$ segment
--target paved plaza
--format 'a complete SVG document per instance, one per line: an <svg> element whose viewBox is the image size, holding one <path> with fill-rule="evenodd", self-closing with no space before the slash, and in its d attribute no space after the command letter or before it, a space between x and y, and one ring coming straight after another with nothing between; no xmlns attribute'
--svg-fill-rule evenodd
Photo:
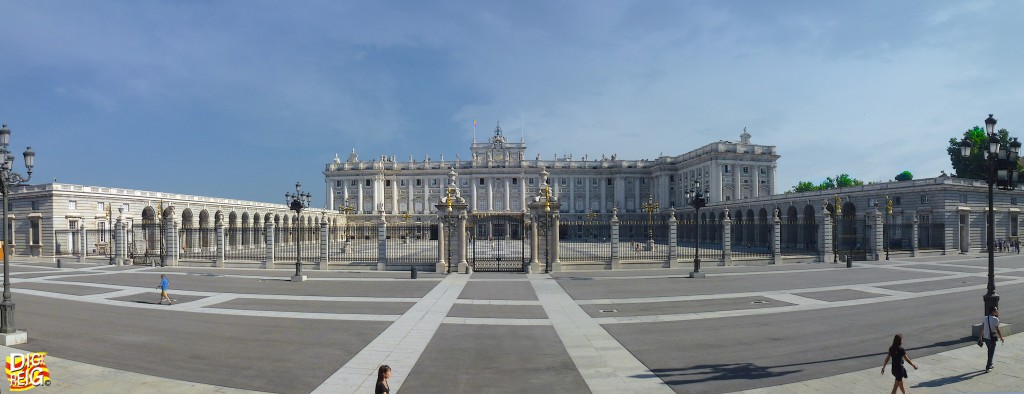
<svg viewBox="0 0 1024 394"><path fill-rule="evenodd" d="M1024 348L1013 335L998 350L995 371L983 373L985 352L969 337L970 325L980 319L987 275L984 255L968 254L857 262L854 267L825 263L760 266L705 267L706 279L688 279L688 270L638 270L571 272L551 274L480 273L443 275L421 272L415 281L405 272L306 270L308 282L289 282L292 270L126 267L65 263L58 269L52 261L17 260L11 267L17 327L28 331L30 343L3 349L4 353L45 350L54 385L33 389L39 392L228 392L323 393L371 392L377 365L392 365L391 391L406 393L510 392L609 393L656 392L889 392L893 378L878 372L894 333L904 333L906 350L922 369L911 371L907 386L913 392L1008 392L1024 390ZM997 256L997 282L1004 322L1016 323L1024 313L1024 256L1006 254ZM168 275L174 305L157 305L160 273Z"/></svg>

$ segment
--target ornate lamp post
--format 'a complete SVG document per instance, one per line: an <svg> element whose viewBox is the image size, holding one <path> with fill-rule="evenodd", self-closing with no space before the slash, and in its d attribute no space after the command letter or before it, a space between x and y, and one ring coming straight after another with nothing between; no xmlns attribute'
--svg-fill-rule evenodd
<svg viewBox="0 0 1024 394"><path fill-rule="evenodd" d="M653 197L649 195L649 198L647 202L641 205L641 209L649 214L649 219L648 238L646 250L650 251L654 249L653 230L653 213L659 209L660 205L656 202L653 201Z"/></svg>
<svg viewBox="0 0 1024 394"><path fill-rule="evenodd" d="M339 205L338 210L343 213L345 221L345 230L343 234L342 253L347 253L349 244L349 220L348 215L356 209L354 206L349 205L349 199L350 198L346 197L343 204Z"/></svg>
<svg viewBox="0 0 1024 394"><path fill-rule="evenodd" d="M28 146L23 154L27 176L23 176L13 172L14 162L14 157L8 150L11 132L7 125L1 125L0 130L0 161L0 193L2 193L2 201L3 225L0 225L0 238L3 238L3 300L0 304L0 334L3 334L5 346L27 342L27 334L19 336L14 324L14 314L15 304L11 299L9 261L10 252L8 234L8 196L11 188L28 182L31 178L35 154ZM17 334L12 336L7 334Z"/></svg>
<svg viewBox="0 0 1024 394"><path fill-rule="evenodd" d="M1000 298L995 292L994 273L994 222L993 191L995 186L1005 190L1012 190L1016 188L1018 179L1018 173L1017 168L1021 143L1015 138L1011 139L1005 148L994 128L998 121L990 114L985 121L988 143L986 161L987 165L985 179L988 186L987 242L988 262L988 278L987 291L983 298L984 302L985 314L989 314L992 309L998 306ZM971 155L973 144L966 135L960 143L961 154L965 158Z"/></svg>
<svg viewBox="0 0 1024 394"><path fill-rule="evenodd" d="M695 238L695 247L694 270L690 274L690 278L697 278L704 277L704 274L700 272L699 245L700 239L700 230L699 209L707 205L707 198L709 191L705 186L703 189L699 180L695 180L691 188L687 190L684 196L687 204L695 209L695 213L694 220L696 228Z"/></svg>
<svg viewBox="0 0 1024 394"><path fill-rule="evenodd" d="M301 182L296 182L295 187L296 193L285 192L286 204L289 204L289 209L296 212L296 217L294 229L296 237L296 271L291 281L303 281L307 278L302 273L301 250L301 240L302 236L299 225L300 221L299 215L303 209L308 208L311 200L311 195L301 191Z"/></svg>

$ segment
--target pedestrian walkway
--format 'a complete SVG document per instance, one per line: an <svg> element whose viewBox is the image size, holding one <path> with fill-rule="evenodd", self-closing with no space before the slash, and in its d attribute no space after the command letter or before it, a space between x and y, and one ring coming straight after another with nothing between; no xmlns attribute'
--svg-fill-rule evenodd
<svg viewBox="0 0 1024 394"><path fill-rule="evenodd" d="M996 368L987 373L983 368L986 360L986 349L972 344L953 350L916 359L911 351L910 356L921 369L915 370L907 364L909 377L904 383L910 393L965 393L996 392L1024 392L1024 337L1016 335L1006 337L1006 342L998 344L994 363ZM889 365L884 376L880 374L883 356L879 356L877 367L855 372L771 387L761 388L738 392L748 394L850 393L881 393L891 391L894 379Z"/></svg>

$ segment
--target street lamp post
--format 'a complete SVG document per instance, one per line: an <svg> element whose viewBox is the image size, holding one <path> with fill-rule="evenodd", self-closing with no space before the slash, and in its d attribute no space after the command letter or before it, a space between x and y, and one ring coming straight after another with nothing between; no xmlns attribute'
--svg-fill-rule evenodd
<svg viewBox="0 0 1024 394"><path fill-rule="evenodd" d="M886 218L885 216L886 223L886 227L890 227L891 216L893 215L893 203L887 194L886 196ZM886 233L884 242L885 248L885 259L890 261L889 252L889 238L891 234ZM890 233L892 228L889 228Z"/></svg>
<svg viewBox="0 0 1024 394"><path fill-rule="evenodd" d="M692 186L685 194L686 203L695 209L694 223L696 228L695 237L695 249L694 268L690 275L691 278L701 278L705 276L700 270L699 248L700 236L700 228L699 209L707 205L707 198L709 191L706 187L702 188L699 180L695 180Z"/></svg>
<svg viewBox="0 0 1024 394"><path fill-rule="evenodd" d="M8 346L27 342L27 334L21 336L14 326L14 315L15 303L11 300L9 257L11 251L9 247L8 226L8 196L11 188L28 182L31 178L35 154L28 146L23 154L27 176L23 176L13 171L14 157L8 150L11 132L7 125L1 125L0 130L0 160L4 160L0 165L0 193L2 193L3 215L3 224L0 228L0 238L3 238L3 300L0 304L0 334L3 334L5 345Z"/></svg>
<svg viewBox="0 0 1024 394"><path fill-rule="evenodd" d="M290 279L293 281L303 281L307 278L302 273L301 250L301 242L302 234L299 227L300 221L300 216L301 211L309 206L311 199L311 194L301 191L301 182L296 182L295 187L296 193L285 192L286 203L289 205L289 209L296 212L296 217L294 229L296 237L296 270L294 276Z"/></svg>
<svg viewBox="0 0 1024 394"><path fill-rule="evenodd" d="M653 251L654 247L653 232L653 213L658 210L660 206L659 203L653 201L653 197L649 195L649 198L647 202L641 205L641 209L649 214L649 218L648 239L646 246L646 250Z"/></svg>
<svg viewBox="0 0 1024 394"><path fill-rule="evenodd" d="M347 253L348 251L350 234L349 233L350 226L349 225L350 219L348 215L357 209L349 204L349 199L350 198L346 197L343 204L339 205L338 209L343 213L345 222L345 227L343 235L344 239L342 244L342 248L341 253Z"/></svg>
<svg viewBox="0 0 1024 394"><path fill-rule="evenodd" d="M994 208L993 200L994 186L1007 190L1016 189L1018 174L1017 168L1021 143L1015 138L1011 139L1004 148L1000 136L995 132L996 119L990 113L985 123L988 145L986 160L987 165L985 177L988 188L987 237L988 277L987 292L983 297L986 316L997 306L1001 297L995 292L994 271ZM961 155L965 158L971 155L973 144L966 134L960 143ZM979 146L979 150L984 148Z"/></svg>

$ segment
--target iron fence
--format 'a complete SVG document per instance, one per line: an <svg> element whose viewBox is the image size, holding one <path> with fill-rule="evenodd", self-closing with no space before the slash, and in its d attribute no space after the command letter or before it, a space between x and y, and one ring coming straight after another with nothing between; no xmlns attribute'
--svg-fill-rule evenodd
<svg viewBox="0 0 1024 394"><path fill-rule="evenodd" d="M78 256L81 254L80 247L81 242L80 233L81 230L54 230L54 255L57 256L67 256L65 255Z"/></svg>
<svg viewBox="0 0 1024 394"><path fill-rule="evenodd" d="M944 223L918 223L918 245L919 249L944 249L945 229Z"/></svg>
<svg viewBox="0 0 1024 394"><path fill-rule="evenodd" d="M386 258L387 264L418 264L437 263L439 255L437 236L437 224L418 222L401 222L399 223L389 223L386 230L386 247L387 253Z"/></svg>
<svg viewBox="0 0 1024 394"><path fill-rule="evenodd" d="M913 247L913 240L912 238L913 224L901 223L903 224L889 224L883 226L883 238L889 251L910 251Z"/></svg>
<svg viewBox="0 0 1024 394"><path fill-rule="evenodd" d="M870 229L865 219L860 219L844 216L836 221L836 225L833 227L834 235L834 253L833 260L835 260L840 256L851 256L855 260L860 260L862 261L867 259L867 247L870 243L869 239Z"/></svg>
<svg viewBox="0 0 1024 394"><path fill-rule="evenodd" d="M179 229L179 237L180 251L179 258L183 260L197 260L216 261L217 256L216 235L215 229L202 227L200 228L185 227Z"/></svg>
<svg viewBox="0 0 1024 394"><path fill-rule="evenodd" d="M484 215L474 214L471 218L471 222L469 226L471 246L467 245L468 258L471 262L474 271L489 272L523 272L530 252L525 229L526 223L524 214L494 214Z"/></svg>
<svg viewBox="0 0 1024 394"><path fill-rule="evenodd" d="M377 264L379 255L377 234L378 224L371 222L356 222L343 225L329 227L329 258L331 262L339 262L373 264Z"/></svg>
<svg viewBox="0 0 1024 394"><path fill-rule="evenodd" d="M560 221L559 226L560 237L559 246L559 257L561 261L590 261L595 262L610 261L612 244L610 237L611 226L609 222L603 221Z"/></svg>
<svg viewBox="0 0 1024 394"><path fill-rule="evenodd" d="M113 241L114 237L114 231L110 229L85 229L86 256L112 256L114 251Z"/></svg>
<svg viewBox="0 0 1024 394"><path fill-rule="evenodd" d="M242 227L240 228L229 228L225 229L226 244L224 253L227 260L262 261L266 259L266 232L264 228L256 227Z"/></svg>
<svg viewBox="0 0 1024 394"><path fill-rule="evenodd" d="M128 250L128 256L133 265L147 265L151 266L164 265L164 251L167 246L164 227L157 223L143 222L132 227L126 232L128 236L127 242Z"/></svg>
<svg viewBox="0 0 1024 394"><path fill-rule="evenodd" d="M274 255L275 263L280 263L285 264L296 261L299 259L304 262L312 262L316 263L320 262L320 230L319 226L296 226L283 228L279 231L282 236L283 242L275 242L274 249Z"/></svg>
<svg viewBox="0 0 1024 394"><path fill-rule="evenodd" d="M700 257L704 260L724 259L724 255L722 239L722 224L713 222L698 222L690 220L680 220L677 225L677 235L676 244L680 252L679 257L683 260L691 260L696 257L697 249L695 248L699 245ZM698 243L696 238L698 231L698 226L700 239Z"/></svg>
<svg viewBox="0 0 1024 394"><path fill-rule="evenodd" d="M794 221L780 223L780 253L783 255L816 255L818 252L818 236L819 228L817 223L811 222L799 222Z"/></svg>
<svg viewBox="0 0 1024 394"><path fill-rule="evenodd" d="M773 224L765 222L756 221L745 221L739 220L733 222L731 226L731 254L733 258L771 258L773 254L772 246L771 242L772 238Z"/></svg>
<svg viewBox="0 0 1024 394"><path fill-rule="evenodd" d="M669 228L667 221L660 219L652 221L621 221L619 226L620 260L627 261L656 261L667 260L670 248L674 246L668 238ZM628 241L628 247L623 247Z"/></svg>

